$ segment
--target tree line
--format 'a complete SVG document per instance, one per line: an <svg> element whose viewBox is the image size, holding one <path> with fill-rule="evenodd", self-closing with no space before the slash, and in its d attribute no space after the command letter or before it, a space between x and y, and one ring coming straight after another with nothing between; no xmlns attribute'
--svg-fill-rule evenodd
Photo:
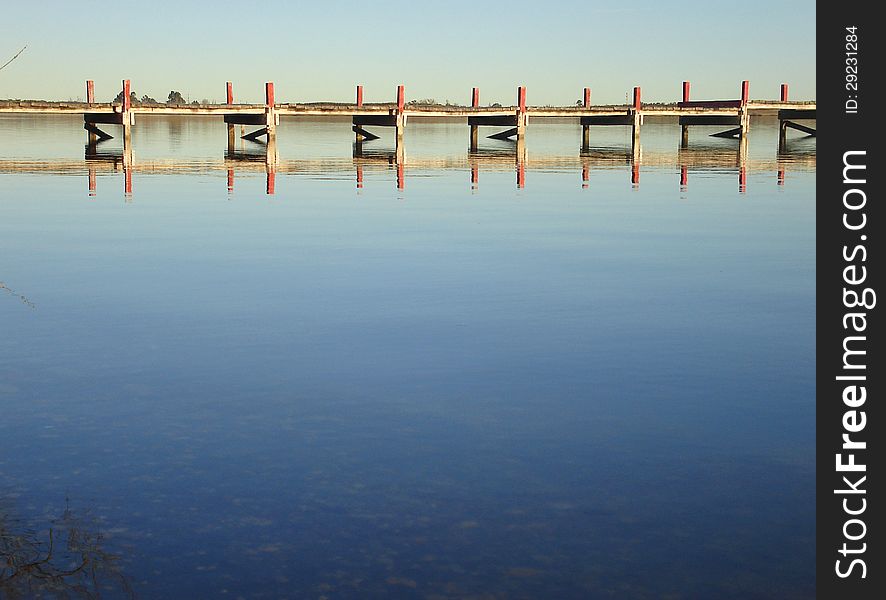
<svg viewBox="0 0 886 600"><path fill-rule="evenodd" d="M210 104L209 100L204 98L199 102L195 100L189 103L179 91L173 90L169 92L166 102L161 102L152 97L144 95L140 97L134 92L130 92L130 103L134 105L139 104L158 104L181 105L193 105ZM114 103L122 103L123 99L123 90L113 100Z"/></svg>

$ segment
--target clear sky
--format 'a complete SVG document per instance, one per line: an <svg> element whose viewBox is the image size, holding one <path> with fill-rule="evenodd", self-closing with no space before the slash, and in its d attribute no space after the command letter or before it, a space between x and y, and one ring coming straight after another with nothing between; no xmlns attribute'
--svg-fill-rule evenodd
<svg viewBox="0 0 886 600"><path fill-rule="evenodd" d="M405 83L407 97L469 102L471 86L480 86L482 102L514 103L516 85L526 85L529 104L571 104L580 98L583 86L592 87L594 103L622 102L631 86L642 85L644 102L679 100L681 80L691 80L694 99L738 98L741 79L750 79L751 98L777 98L779 83L790 83L792 99L815 99L815 2L808 0L747 0L740 2L685 0L641 0L597 2L586 0L509 1L459 0L372 2L347 0L236 2L228 0L46 1L4 3L0 25L0 65L27 43L27 51L0 73L0 98L83 99L86 79L95 79L97 99L105 102L116 96L122 79L131 78L133 91L163 100L173 88L191 100L224 100L225 81L232 80L237 101L262 101L264 81L275 81L277 101L352 101L355 84L364 84L366 101L391 101L397 84Z"/></svg>

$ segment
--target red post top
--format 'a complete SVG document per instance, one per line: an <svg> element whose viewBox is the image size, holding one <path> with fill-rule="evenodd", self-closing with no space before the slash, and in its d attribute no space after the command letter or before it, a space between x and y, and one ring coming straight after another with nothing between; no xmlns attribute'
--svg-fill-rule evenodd
<svg viewBox="0 0 886 600"><path fill-rule="evenodd" d="M403 111L405 107L405 89L404 85L398 85L397 90L397 107L399 111Z"/></svg>
<svg viewBox="0 0 886 600"><path fill-rule="evenodd" d="M130 80L126 79L128 80L123 80L123 96L122 103L124 111L129 111L131 107L131 89Z"/></svg>
<svg viewBox="0 0 886 600"><path fill-rule="evenodd" d="M233 91L232 82L228 81L226 84L226 103L229 105L233 104Z"/></svg>
<svg viewBox="0 0 886 600"><path fill-rule="evenodd" d="M274 82L266 82L265 86L266 104L267 107L272 108L275 106L275 101Z"/></svg>
<svg viewBox="0 0 886 600"><path fill-rule="evenodd" d="M520 112L526 112L526 86L519 86L517 92L518 92L517 97L517 102Z"/></svg>
<svg viewBox="0 0 886 600"><path fill-rule="evenodd" d="M639 110L641 106L641 87L637 86L633 88L633 109Z"/></svg>
<svg viewBox="0 0 886 600"><path fill-rule="evenodd" d="M87 93L86 91L87 102L91 104L95 102L94 91L94 80L86 80L86 87Z"/></svg>
<svg viewBox="0 0 886 600"><path fill-rule="evenodd" d="M682 86L682 102L686 102L690 101L690 81L683 81Z"/></svg>
<svg viewBox="0 0 886 600"><path fill-rule="evenodd" d="M789 93L788 84L786 83L781 84L780 100L784 102L788 101L788 91Z"/></svg>
<svg viewBox="0 0 886 600"><path fill-rule="evenodd" d="M472 87L472 97L471 106L477 108L475 107L479 107L479 89L478 87L474 87L473 89Z"/></svg>
<svg viewBox="0 0 886 600"><path fill-rule="evenodd" d="M363 106L363 86L361 85L357 85L356 88L356 105L359 107Z"/></svg>
<svg viewBox="0 0 886 600"><path fill-rule="evenodd" d="M583 101L583 105L585 108L589 108L591 103L591 89L585 86L584 90Z"/></svg>
<svg viewBox="0 0 886 600"><path fill-rule="evenodd" d="M749 97L749 80L743 80L741 86L741 104L744 105L748 103Z"/></svg>

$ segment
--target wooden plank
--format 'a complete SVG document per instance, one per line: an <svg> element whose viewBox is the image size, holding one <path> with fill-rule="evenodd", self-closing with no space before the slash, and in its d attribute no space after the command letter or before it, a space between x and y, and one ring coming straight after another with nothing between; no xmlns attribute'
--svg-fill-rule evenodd
<svg viewBox="0 0 886 600"><path fill-rule="evenodd" d="M91 134L97 137L101 141L112 139L113 136L106 133L97 127L92 123L88 122L84 122L84 129L88 131Z"/></svg>
<svg viewBox="0 0 886 600"><path fill-rule="evenodd" d="M783 121L783 125L808 134L813 137L816 136L816 129L812 128L790 121Z"/></svg>
<svg viewBox="0 0 886 600"><path fill-rule="evenodd" d="M713 126L730 125L741 125L741 118L737 116L711 115L697 115L695 116L683 116L679 117L679 125L683 126L696 125L709 125Z"/></svg>
<svg viewBox="0 0 886 600"><path fill-rule="evenodd" d="M583 126L599 125L603 126L616 125L633 125L634 120L632 115L602 115L600 116L587 116L581 117L580 121Z"/></svg>
<svg viewBox="0 0 886 600"><path fill-rule="evenodd" d="M816 110L814 108L810 110L796 109L782 109L778 111L778 118L781 120L786 120L793 119L791 120L806 119L816 119Z"/></svg>
<svg viewBox="0 0 886 600"><path fill-rule="evenodd" d="M263 135L268 135L268 127L264 127L260 129L248 134L242 136L242 138L247 140L254 141L259 137Z"/></svg>
<svg viewBox="0 0 886 600"><path fill-rule="evenodd" d="M710 101L694 101L678 102L677 105L680 108L738 108L742 105L741 100L714 100Z"/></svg>
<svg viewBox="0 0 886 600"><path fill-rule="evenodd" d="M267 120L266 115L262 114L224 114L224 122L230 124L253 125L265 125Z"/></svg>
<svg viewBox="0 0 886 600"><path fill-rule="evenodd" d="M352 130L357 134L362 137L362 140L369 141L379 139L379 137L365 130L361 127L356 125L352 125Z"/></svg>
<svg viewBox="0 0 886 600"><path fill-rule="evenodd" d="M487 126L512 127L517 125L517 119L516 115L510 115L506 116L484 116L468 117L468 124L471 126Z"/></svg>
<svg viewBox="0 0 886 600"><path fill-rule="evenodd" d="M352 118L352 124L359 126L374 126L397 127L397 119L395 115L354 115Z"/></svg>
<svg viewBox="0 0 886 600"><path fill-rule="evenodd" d="M114 124L123 125L123 113L84 113L84 123L97 123Z"/></svg>
<svg viewBox="0 0 886 600"><path fill-rule="evenodd" d="M506 140L514 136L518 135L519 132L517 127L495 134L486 137L490 139Z"/></svg>
<svg viewBox="0 0 886 600"><path fill-rule="evenodd" d="M742 134L742 127L737 128L731 129L726 131L712 134L711 133L711 137L729 138L733 138Z"/></svg>

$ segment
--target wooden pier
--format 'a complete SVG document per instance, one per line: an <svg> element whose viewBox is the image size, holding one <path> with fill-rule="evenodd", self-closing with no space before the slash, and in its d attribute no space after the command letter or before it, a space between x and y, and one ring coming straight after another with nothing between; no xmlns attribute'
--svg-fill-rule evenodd
<svg viewBox="0 0 886 600"><path fill-rule="evenodd" d="M226 82L226 102L222 104L135 104L131 102L131 80L123 80L121 102L96 103L93 81L86 81L87 102L0 101L0 113L37 114L83 114L88 144L96 144L113 137L98 126L116 125L121 127L124 150L132 150L131 129L137 115L179 115L220 117L227 125L229 150L233 149L236 134L235 125L257 128L240 136L251 141L263 137L270 144L274 143L281 116L346 116L351 118L356 144L379 138L367 128L394 128L396 146L402 146L406 125L409 119L438 117L466 119L469 129L469 147L474 150L479 148L479 127L507 128L487 136L494 139L523 139L530 123L551 118L573 118L580 121L582 128L581 148L590 148L591 126L626 126L632 129L632 150L638 150L641 130L646 115L677 117L681 126L681 144L688 145L690 126L722 126L731 128L713 135L746 140L749 134L751 115L778 111L782 144L789 128L814 136L815 128L796 121L816 119L816 103L788 101L788 84L782 84L779 100L750 100L749 81L742 81L738 99L690 101L690 82L682 82L682 100L671 103L642 103L640 86L633 88L632 102L627 105L591 105L591 88L584 88L583 101L580 105L557 107L528 105L526 87L518 86L515 105L509 106L480 106L480 88L472 88L470 106L432 105L410 104L406 102L404 85L397 86L395 100L390 103L364 103L362 86L357 86L356 103L277 103L273 82L265 83L265 104L238 104L234 102L233 83Z"/></svg>
<svg viewBox="0 0 886 600"><path fill-rule="evenodd" d="M117 161L117 153L103 153L98 149L101 143L114 137L103 129L110 125L119 126L123 149L119 156L125 175L127 195L131 193L132 153L132 128L137 115L175 115L220 117L227 127L227 160L230 164L263 163L267 174L267 192L273 195L280 162L276 146L277 127L282 116L293 117L343 116L351 119L355 139L353 157L357 172L357 187L363 186L363 166L381 157L397 170L397 188L405 186L403 149L406 125L409 119L434 118L459 118L468 121L472 185L476 185L483 149L480 145L479 127L495 129L489 138L515 141L511 162L516 172L518 188L525 184L526 133L530 122L567 118L576 119L581 125L580 154L584 182L591 165L591 126L622 126L631 128L630 160L632 185L639 185L641 130L646 116L676 118L680 124L680 150L685 153L689 146L689 128L693 126L730 127L712 136L736 139L740 191L745 185L747 147L752 114L776 114L779 121L779 151L784 150L788 128L815 137L815 128L796 122L815 120L817 104L813 101L798 102L788 100L788 84L781 84L779 100L750 100L749 81L742 81L737 99L690 100L690 82L683 81L681 101L669 103L643 103L639 85L633 88L631 104L621 105L591 105L591 88L584 88L581 102L573 106L533 106L528 103L526 86L518 86L515 105L509 106L481 106L479 87L472 88L469 106L407 104L404 85L397 86L394 101L389 103L364 103L363 86L357 86L355 103L277 103L273 81L265 84L265 102L261 104L239 104L235 102L232 82L226 82L225 104L186 104L132 103L130 80L123 80L121 102L96 103L94 81L86 81L87 102L0 101L0 114L82 114L87 135L86 158L88 162ZM380 138L369 129L394 128L395 151L380 154L364 147L364 143ZM237 151L238 124L240 139L262 143L262 153ZM684 164L681 169L681 186L686 184L687 170ZM233 167L228 172L229 188L233 188ZM90 170L90 184L94 190L95 170Z"/></svg>

